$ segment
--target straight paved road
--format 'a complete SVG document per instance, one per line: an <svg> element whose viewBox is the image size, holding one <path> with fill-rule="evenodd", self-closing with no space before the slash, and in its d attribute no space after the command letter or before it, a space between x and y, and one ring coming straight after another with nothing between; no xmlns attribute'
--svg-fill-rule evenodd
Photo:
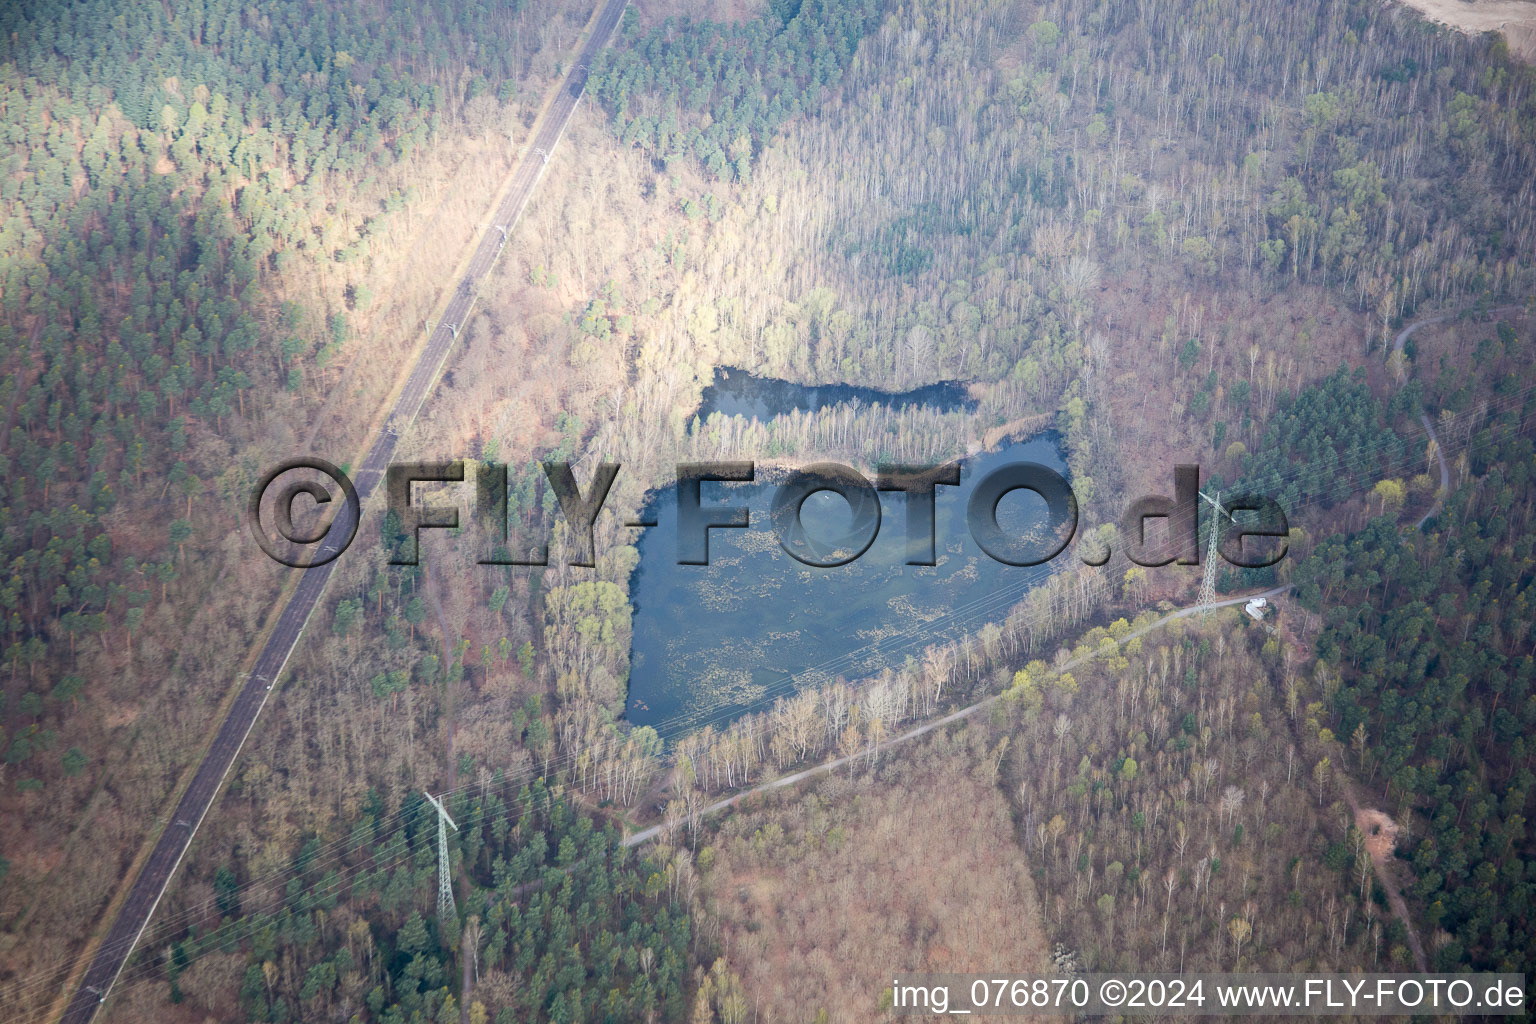
<svg viewBox="0 0 1536 1024"><path fill-rule="evenodd" d="M336 562L306 569L280 617L174 814L130 890L61 1019L66 1024L86 1024L93 1019L141 935L298 642L307 621L323 593ZM584 91L590 65L611 39L628 0L607 0L585 45L562 83L557 97L544 114L502 204L498 208L435 328L353 480L361 503L365 504L385 473L400 435L416 418L473 306L476 286L490 270L530 198ZM327 537L345 536L356 512L345 508ZM334 539L321 543L322 556L334 552Z"/></svg>

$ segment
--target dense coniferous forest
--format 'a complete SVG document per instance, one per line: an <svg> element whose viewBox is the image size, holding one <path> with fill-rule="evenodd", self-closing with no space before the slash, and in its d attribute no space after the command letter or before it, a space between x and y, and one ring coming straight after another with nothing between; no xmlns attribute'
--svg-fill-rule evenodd
<svg viewBox="0 0 1536 1024"><path fill-rule="evenodd" d="M238 993L247 1020L277 1022L325 1018L379 1021L383 1024L459 1021L461 1011L478 1024L540 1019L561 1022L683 1018L692 941L689 902L696 895L691 866L662 854L638 855L618 845L614 829L601 826L539 780L512 791L497 778L476 793L455 799L449 809L460 826L449 841L459 890L459 917L437 916L437 813L418 793L391 815L374 794L351 829L342 864L316 863L319 839L306 841L295 858L285 893L271 907L242 906L234 874L226 868L215 888L222 917L213 929L173 945L167 953L173 998L217 1008L226 1004L219 973L199 972L194 965L204 955L249 950Z"/></svg>
<svg viewBox="0 0 1536 1024"><path fill-rule="evenodd" d="M835 89L862 38L877 22L883 10L875 0L810 0L770 5L771 16L738 24L667 22L652 27L609 55L590 82L597 99L615 109L614 126L624 144L634 145L662 160L696 158L714 175L728 181L749 179L752 159L786 121L800 114L814 115L829 92Z"/></svg>
<svg viewBox="0 0 1536 1024"><path fill-rule="evenodd" d="M1300 509L1316 504L1327 508L1372 489L1378 480L1402 472L1401 467L1421 460L1423 439L1412 439L1405 415L1418 409L1418 388L1400 390L1387 404L1375 399L1362 374L1342 369L1294 396L1284 396L1280 406L1268 419L1253 452L1243 456L1243 468L1237 490L1273 496L1282 508ZM1299 475L1290 472L1293 466L1299 468Z"/></svg>
<svg viewBox="0 0 1536 1024"><path fill-rule="evenodd" d="M1466 451L1465 483L1456 489L1424 538L1403 538L1389 519L1375 519L1358 533L1328 538L1296 572L1301 601L1323 617L1316 647L1327 716L1335 735L1352 747L1355 770L1365 786L1373 786L1415 834L1406 847L1425 924L1445 936L1435 955L1436 969L1530 970L1531 903L1536 884L1535 851L1528 831L1536 766L1528 737L1536 723L1532 638L1532 440L1522 429L1536 412L1527 393L1486 413Z"/></svg>

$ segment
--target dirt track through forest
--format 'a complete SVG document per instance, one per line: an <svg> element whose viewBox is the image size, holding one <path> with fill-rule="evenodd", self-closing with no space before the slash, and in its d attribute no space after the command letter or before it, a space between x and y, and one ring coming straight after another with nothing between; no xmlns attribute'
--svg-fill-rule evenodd
<svg viewBox="0 0 1536 1024"><path fill-rule="evenodd" d="M699 814L710 815L726 809L753 795L793 785L815 775L827 773L866 754L862 752L832 759L815 766L765 782L705 807ZM889 748L966 718L1001 699L1001 693L991 695L963 708L914 728L884 743L882 749ZM1201 611L1198 605L1176 611L1128 633L1121 639L1122 643L1154 631L1174 620L1190 616ZM1289 591L1292 587L1285 585L1260 592L1227 599L1214 603L1212 607L1220 608L1245 603L1256 597L1270 598ZM635 846L654 838L665 830L666 825L658 823L623 839L623 846ZM1095 651L1074 657L1057 667L1056 671L1065 671L1096 657L1099 652Z"/></svg>
<svg viewBox="0 0 1536 1024"><path fill-rule="evenodd" d="M1342 792L1351 810L1356 826L1366 837L1366 846L1377 878L1387 895L1389 905L1394 915L1403 922L1407 933L1408 944L1420 972L1428 972L1428 962L1422 941L1414 926L1393 865L1397 827L1385 813L1378 810L1362 808L1353 782L1341 772Z"/></svg>

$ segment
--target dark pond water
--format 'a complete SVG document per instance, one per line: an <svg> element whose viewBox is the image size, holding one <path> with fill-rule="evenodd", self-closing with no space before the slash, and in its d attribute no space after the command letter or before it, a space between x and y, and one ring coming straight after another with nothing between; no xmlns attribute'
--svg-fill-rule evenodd
<svg viewBox="0 0 1536 1024"><path fill-rule="evenodd" d="M881 492L882 522L874 543L855 562L832 568L807 567L782 550L768 514L782 473L769 478L762 469L752 484L702 483L702 505L745 506L751 511L749 528L710 530L709 566L677 565L676 488L653 491L646 517L659 522L639 539L640 561L630 584L635 613L627 719L671 737L710 723L718 727L747 711L766 707L810 676L857 678L917 656L933 642L955 638L1003 617L1008 607L1051 571L1051 565L1022 568L993 561L972 540L965 522L966 503L977 481L1005 462L1035 462L1067 475L1055 435L1048 434L964 461L960 486L937 488L934 567L907 565L905 495ZM735 403L754 403L764 409L813 408L809 401L844 389L808 388L739 375L747 383L745 397L724 397L739 379L734 372L716 382L715 408L726 411ZM806 499L801 516L808 537L833 543L852 526L849 505L838 495L823 491ZM1044 503L1028 491L1014 491L998 504L998 523L1009 536L1042 535L1047 516Z"/></svg>
<svg viewBox="0 0 1536 1024"><path fill-rule="evenodd" d="M943 412L972 411L978 404L969 395L965 385L958 382L943 382L899 393L849 385L804 386L776 379L758 377L740 369L720 368L716 372L713 382L703 390L698 415L702 420L714 412L765 420L797 410L808 411L855 401L864 406L878 403L894 409L929 406Z"/></svg>

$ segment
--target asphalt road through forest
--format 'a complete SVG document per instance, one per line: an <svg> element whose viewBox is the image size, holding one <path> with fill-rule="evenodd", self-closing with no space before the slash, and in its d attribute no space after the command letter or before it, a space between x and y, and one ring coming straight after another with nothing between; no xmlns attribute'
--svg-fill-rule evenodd
<svg viewBox="0 0 1536 1024"><path fill-rule="evenodd" d="M104 937L61 1019L64 1024L85 1024L93 1019L151 918L167 886L299 640L337 562L298 571L303 574L208 751ZM532 194L584 91L590 65L613 36L628 0L607 0L585 45L562 82L557 96L543 115L506 193L442 314L353 480L362 507L383 477L401 433L412 423L432 388L460 329L465 325L474 302L476 285L490 270ZM353 510L344 510L320 547L319 558L334 552L335 537L348 535Z"/></svg>

